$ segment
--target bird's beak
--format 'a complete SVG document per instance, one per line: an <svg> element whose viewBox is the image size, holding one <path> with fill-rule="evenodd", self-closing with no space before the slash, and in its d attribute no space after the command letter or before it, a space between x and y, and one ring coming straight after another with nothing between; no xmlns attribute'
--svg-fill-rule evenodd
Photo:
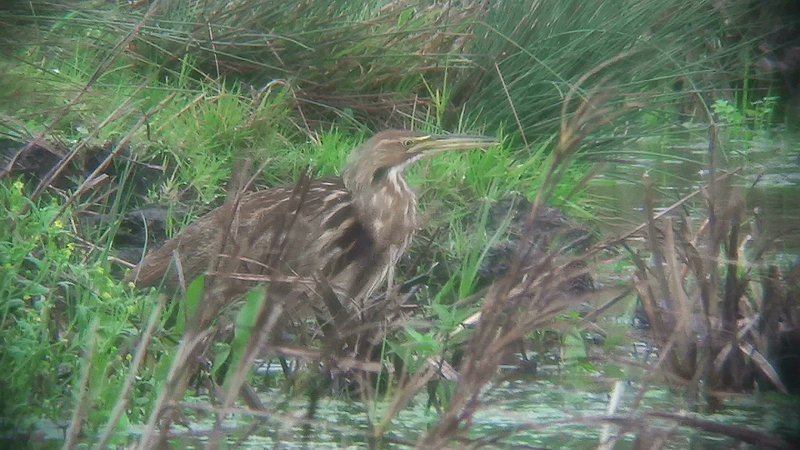
<svg viewBox="0 0 800 450"><path fill-rule="evenodd" d="M483 136L459 134L444 135L428 135L414 138L415 142L409 150L424 156L451 150L463 150L485 148L494 146L500 143L494 138Z"/></svg>

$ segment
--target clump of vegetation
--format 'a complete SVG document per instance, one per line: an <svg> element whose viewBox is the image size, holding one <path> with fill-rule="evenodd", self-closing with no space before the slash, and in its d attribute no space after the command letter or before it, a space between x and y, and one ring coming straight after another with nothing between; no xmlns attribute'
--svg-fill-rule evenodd
<svg viewBox="0 0 800 450"><path fill-rule="evenodd" d="M109 265L104 256L90 251L76 235L68 216L54 200L34 202L28 199L21 180L0 185L0 209L7 220L0 240L2 275L0 286L2 325L0 365L4 368L0 380L3 389L2 412L5 418L16 418L26 424L40 416L59 421L68 420L76 406L73 390L81 370L81 356L88 342L94 339L96 351L87 380L93 411L88 415L91 421L103 420L105 411L116 402L119 384L126 374L131 345L139 333L142 317L152 308L151 297L133 297L129 289L110 276ZM129 418L134 421L140 420L147 402L131 406ZM141 387L147 391L152 379L141 373L146 380ZM87 333L92 323L97 332L93 335Z"/></svg>

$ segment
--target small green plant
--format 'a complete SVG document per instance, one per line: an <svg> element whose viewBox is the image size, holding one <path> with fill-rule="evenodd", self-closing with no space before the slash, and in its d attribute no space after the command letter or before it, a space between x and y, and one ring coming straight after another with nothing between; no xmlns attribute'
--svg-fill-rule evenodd
<svg viewBox="0 0 800 450"><path fill-rule="evenodd" d="M772 124L778 99L776 96L767 96L760 100L752 102L751 107L745 110L745 114L753 118L753 127L757 130L767 130Z"/></svg>
<svg viewBox="0 0 800 450"><path fill-rule="evenodd" d="M748 141L753 139L765 130L771 125L777 100L777 98L768 96L761 100L755 101L741 108L738 107L723 99L716 100L711 106L711 108L717 116L717 120L726 125L726 131L731 138L736 139L740 139Z"/></svg>
<svg viewBox="0 0 800 450"><path fill-rule="evenodd" d="M97 336L87 385L92 407L88 415L87 427L97 427L105 421L117 398L122 381L126 373L133 342L138 334L137 327L148 308L149 301L134 302L126 288L111 277L104 262L90 259L73 242L65 220L58 217L60 206L54 201L32 202L27 198L23 181L3 180L0 184L0 215L4 216L5 226L0 229L0 363L0 386L3 391L0 407L3 417L15 419L13 425L24 427L40 416L58 420L68 419L74 405L88 329L95 318L102 317L97 329ZM142 418L142 407L149 402L138 399L128 411L136 417ZM149 383L146 377L141 379L143 385Z"/></svg>
<svg viewBox="0 0 800 450"><path fill-rule="evenodd" d="M721 121L733 126L741 126L744 122L744 116L736 106L724 99L717 99L711 107Z"/></svg>

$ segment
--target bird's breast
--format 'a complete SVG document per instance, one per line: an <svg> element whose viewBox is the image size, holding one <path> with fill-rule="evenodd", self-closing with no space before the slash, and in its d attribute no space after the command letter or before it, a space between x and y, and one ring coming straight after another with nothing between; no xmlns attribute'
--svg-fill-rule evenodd
<svg viewBox="0 0 800 450"><path fill-rule="evenodd" d="M372 196L370 211L365 215L371 218L370 227L377 245L382 248L396 247L402 252L408 245L417 227L416 212L416 198L410 189L395 190L393 186L387 185L382 187Z"/></svg>

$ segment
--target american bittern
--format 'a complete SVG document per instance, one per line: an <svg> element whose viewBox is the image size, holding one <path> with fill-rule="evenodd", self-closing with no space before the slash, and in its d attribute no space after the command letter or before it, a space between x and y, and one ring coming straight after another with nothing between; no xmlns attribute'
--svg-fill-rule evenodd
<svg viewBox="0 0 800 450"><path fill-rule="evenodd" d="M343 302L355 301L360 305L391 273L394 265L407 247L417 226L415 196L403 177L404 170L415 161L442 151L489 147L497 144L494 139L477 136L455 135L427 135L405 130L389 130L377 134L352 152L348 163L341 176L311 180L300 196L296 187L286 185L244 195L239 203L233 221L221 206L199 218L158 249L149 253L126 278L140 287L158 284L174 259L187 282L204 273L220 248L219 244L229 228L228 239L234 240L239 262L232 272L240 274L260 274L292 276L298 279L323 276ZM283 289L284 293L301 288L297 282ZM175 275L165 278L166 284L176 285ZM281 243L280 256L275 258L275 242Z"/></svg>

